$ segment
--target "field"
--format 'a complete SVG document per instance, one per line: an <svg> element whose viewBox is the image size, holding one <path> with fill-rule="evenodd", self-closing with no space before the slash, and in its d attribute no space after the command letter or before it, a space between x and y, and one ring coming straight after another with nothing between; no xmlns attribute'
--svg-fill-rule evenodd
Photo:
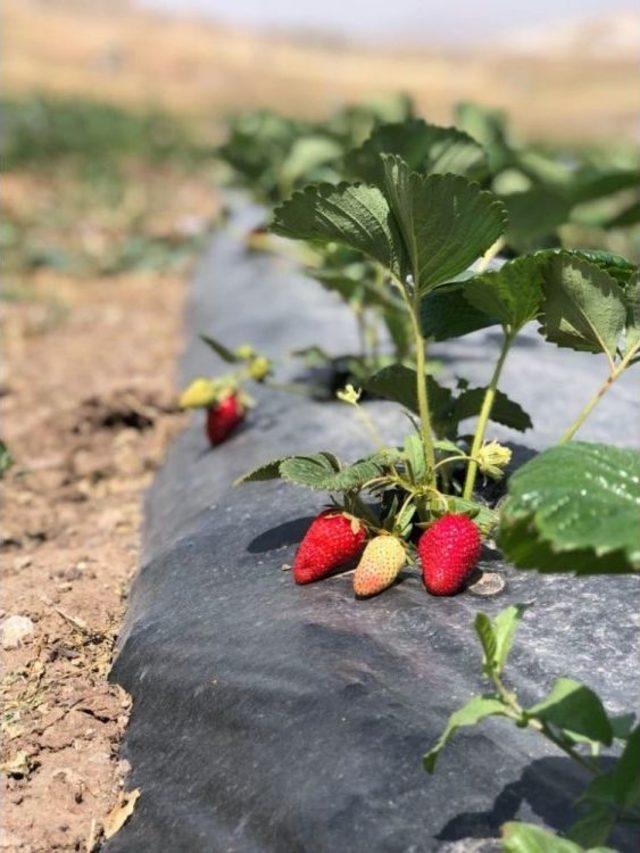
<svg viewBox="0 0 640 853"><path fill-rule="evenodd" d="M106 681L132 575L139 561L140 498L183 419L177 408L174 369L181 346L181 313L186 281L220 216L220 168L211 155L222 136L225 114L242 108L267 107L305 118L320 118L349 101L403 91L413 96L418 112L435 122L450 123L456 101L473 100L508 110L516 136L539 143L538 149L602 152L626 166L631 161L637 106L634 60L622 56L595 58L587 43L530 56L488 45L467 55L439 50L375 50L328 39L260 35L189 19L171 19L139 10L127 3L9 0L4 9L3 187L2 212L4 361L1 388L5 512L1 542L6 605L1 617L26 617L31 623L19 640L3 639L3 763L7 798L1 847L11 850L93 850L126 819L129 801L122 791L127 768L117 749L131 707L126 694ZM638 257L639 241L614 234L604 247ZM573 222L572 238L595 239ZM47 807L53 791L57 804L55 820Z"/></svg>
<svg viewBox="0 0 640 853"><path fill-rule="evenodd" d="M405 91L414 97L420 112L441 123L450 120L452 104L461 100L474 100L508 110L519 133L530 137L577 142L633 140L637 109L635 57L611 51L612 56L593 55L589 42L579 39L530 56L490 44L467 55L439 50L398 49L381 52L319 38L294 41L280 37L259 35L195 21L170 19L136 10L127 3L39 2L35 0L11 0L4 9L5 89L14 92L46 91L69 95L86 95L126 105L157 104L208 121L228 110L264 106L305 115L321 116L340 103L379 94Z"/></svg>

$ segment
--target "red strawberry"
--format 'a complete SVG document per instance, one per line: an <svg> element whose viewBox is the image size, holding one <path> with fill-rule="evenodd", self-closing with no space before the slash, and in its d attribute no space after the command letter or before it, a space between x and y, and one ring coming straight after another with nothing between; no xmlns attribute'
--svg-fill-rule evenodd
<svg viewBox="0 0 640 853"><path fill-rule="evenodd" d="M231 393L207 408L206 431L207 437L212 445L221 444L242 421L245 415L245 408L236 393Z"/></svg>
<svg viewBox="0 0 640 853"><path fill-rule="evenodd" d="M448 514L439 519L426 530L419 540L418 551L422 565L423 580L428 591L433 595L446 596L456 594L462 587L474 568L479 558L481 549L481 540L478 528L466 515Z"/></svg>
<svg viewBox="0 0 640 853"><path fill-rule="evenodd" d="M359 520L345 513L333 510L329 510L320 514L312 523L299 546L294 560L293 573L296 583L303 584L320 580L342 565L359 556L366 542L366 530Z"/></svg>

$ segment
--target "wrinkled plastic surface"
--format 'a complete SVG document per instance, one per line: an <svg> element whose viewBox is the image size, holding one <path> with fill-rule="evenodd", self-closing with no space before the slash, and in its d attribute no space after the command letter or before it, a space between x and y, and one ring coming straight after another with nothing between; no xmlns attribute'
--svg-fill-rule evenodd
<svg viewBox="0 0 640 853"><path fill-rule="evenodd" d="M108 844L109 851L382 851L493 850L501 823L514 818L565 828L573 817L571 804L587 780L573 764L535 735L496 720L460 733L442 755L434 777L422 771L421 756L440 734L451 711L484 687L472 621L479 608L492 615L508 603L530 602L512 657L513 684L524 702L536 700L557 675L571 675L601 692L614 712L638 706L638 579L626 577L578 579L514 571L485 553L482 565L505 572L508 589L495 599L480 599L469 594L447 599L430 598L412 574L376 600L354 602L349 575L298 588L285 570L309 521L322 505L322 496L276 482L231 488L232 479L264 460L287 452L330 448L351 460L369 449L349 406L313 402L283 393L259 391L260 404L243 430L221 448L208 450L198 415L174 446L146 501L145 562L135 583L114 676L135 698L124 750L134 769L129 784L143 791L131 821ZM253 214L245 210L217 235L195 281L186 323L191 342L183 362L183 378L213 371L213 357L194 335L206 330L234 346L248 341L272 355L317 342L339 353L356 345L348 314L330 296L278 258L244 254L240 238ZM524 436L498 428L492 434L536 449L554 440L595 388L604 368L596 359L542 344L532 331L515 350L505 372L504 389L537 416L535 430ZM449 378L457 371L478 384L486 382L499 337L490 330L435 349ZM631 383L620 383L580 437L634 444L638 437ZM402 438L407 421L386 403L367 404L389 440ZM632 849L631 840L619 837L620 849Z"/></svg>

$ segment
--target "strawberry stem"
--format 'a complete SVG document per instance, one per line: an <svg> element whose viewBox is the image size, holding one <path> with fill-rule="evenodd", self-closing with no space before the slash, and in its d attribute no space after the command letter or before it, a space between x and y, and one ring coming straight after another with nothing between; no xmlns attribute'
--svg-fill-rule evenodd
<svg viewBox="0 0 640 853"><path fill-rule="evenodd" d="M626 369L640 350L640 340L635 346L631 348L617 366L614 366L605 380L595 394L588 402L581 411L577 418L563 434L559 442L561 444L570 441L602 398Z"/></svg>
<svg viewBox="0 0 640 853"><path fill-rule="evenodd" d="M470 453L470 457L463 492L463 498L471 499L473 493L478 467L477 457L483 443L488 422L494 402L498 384L507 355L514 338L511 333L506 330L503 345L495 368L483 400Z"/></svg>
<svg viewBox="0 0 640 853"><path fill-rule="evenodd" d="M415 344L416 374L416 387L420 420L420 433L425 455L425 459L429 470L429 485L435 485L435 451L433 441L427 387L426 360L426 343L422 334L419 311L420 305L419 295L416 293L411 301L407 298L407 302Z"/></svg>

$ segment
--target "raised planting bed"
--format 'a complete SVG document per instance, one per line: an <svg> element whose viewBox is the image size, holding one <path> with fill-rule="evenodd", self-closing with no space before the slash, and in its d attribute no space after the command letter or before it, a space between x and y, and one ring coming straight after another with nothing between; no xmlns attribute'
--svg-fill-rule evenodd
<svg viewBox="0 0 640 853"><path fill-rule="evenodd" d="M404 572L399 583L380 597L355 602L351 575L337 575L317 584L297 587L283 570L324 498L277 481L232 488L234 479L267 459L328 446L349 461L363 454L364 438L350 407L258 388L258 405L240 431L218 449L208 449L199 415L176 441L148 496L144 537L145 562L136 580L113 677L133 696L134 706L124 751L133 768L130 785L142 789L132 820L106 845L110 851L412 851L489 849L503 822L516 818L562 830L574 820L573 804L589 775L533 733L494 719L459 733L441 757L436 775L426 775L421 758L440 736L452 711L484 689L472 621L480 609L492 617L509 604L528 603L509 664L511 683L525 703L537 701L559 675L582 680L606 699L608 710L616 714L639 705L637 626L640 598L636 576L542 575L510 568L491 548L484 549L479 567L503 574L507 587L498 595L483 599L469 591L451 598L429 597L416 573ZM184 380L210 370L211 354L197 340L197 332L220 334L234 346L248 340L268 355L319 343L337 353L354 345L350 318L337 302L278 257L246 254L241 236L255 213L242 207L215 239L196 276L187 315L188 346L181 368ZM515 345L500 386L529 411L545 415L524 435L496 426L491 435L518 445L516 461L555 441L599 381L592 356L551 348L532 332ZM637 380L631 375L620 379L579 437L625 445L638 444ZM443 381L457 373L484 385L499 343L495 331L486 330L432 349L443 364ZM366 404L390 444L404 438L407 422L396 406L373 400ZM617 849L632 850L633 834L614 836ZM565 379L560 387L554 380L560 356Z"/></svg>

